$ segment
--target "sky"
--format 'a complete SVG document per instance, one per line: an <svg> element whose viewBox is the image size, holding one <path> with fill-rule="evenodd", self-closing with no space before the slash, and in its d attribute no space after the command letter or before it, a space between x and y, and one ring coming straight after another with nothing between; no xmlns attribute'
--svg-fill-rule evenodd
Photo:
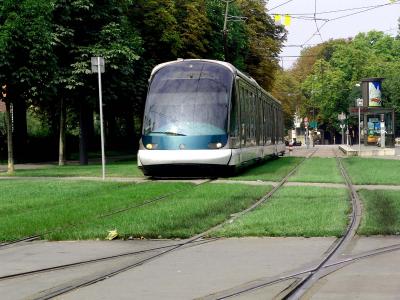
<svg viewBox="0 0 400 300"><path fill-rule="evenodd" d="M353 37L361 32L367 32L373 30L383 31L387 34L395 36L398 30L398 19L400 16L400 1L391 0L281 0L269 0L267 4L268 14L291 15L291 24L285 28L288 30L286 46L281 53L281 64L285 69L290 68L296 59L295 57L284 57L299 55L302 48L296 46L307 44L314 45L330 39ZM340 12L324 13L330 11L336 11L338 10L349 10ZM372 7L378 5L387 5L377 8ZM314 12L315 13L316 22L314 19ZM297 14L308 14L306 15L295 15ZM350 14L354 15L346 16Z"/></svg>

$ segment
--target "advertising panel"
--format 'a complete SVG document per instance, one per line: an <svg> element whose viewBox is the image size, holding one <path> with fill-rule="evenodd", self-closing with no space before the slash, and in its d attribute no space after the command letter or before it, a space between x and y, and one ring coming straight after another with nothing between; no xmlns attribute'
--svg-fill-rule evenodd
<svg viewBox="0 0 400 300"><path fill-rule="evenodd" d="M370 83L369 81L368 92L368 104L369 102L368 106L371 107L380 107L382 106L381 89L381 81L371 81Z"/></svg>

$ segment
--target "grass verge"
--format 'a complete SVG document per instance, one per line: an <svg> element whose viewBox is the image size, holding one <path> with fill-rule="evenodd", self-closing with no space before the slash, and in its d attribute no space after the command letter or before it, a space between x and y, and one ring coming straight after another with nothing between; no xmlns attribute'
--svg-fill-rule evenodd
<svg viewBox="0 0 400 300"><path fill-rule="evenodd" d="M150 206L143 207L142 209L128 212L114 217L96 221L76 228L67 232L53 234L48 237L55 240L66 239L82 239L103 238L108 230L117 229L120 237L171 238L186 238L202 232L224 221L233 213L240 211L244 209L260 198L269 191L272 187L252 187L241 185L208 184L195 188L190 193L175 195L166 201L160 202Z"/></svg>
<svg viewBox="0 0 400 300"><path fill-rule="evenodd" d="M339 169L335 158L310 158L305 161L299 168L294 175L289 178L289 181L296 182L306 182L329 183L343 183L344 181Z"/></svg>
<svg viewBox="0 0 400 300"><path fill-rule="evenodd" d="M361 190L360 193L363 204L363 216L358 233L362 235L400 235L400 195L398 191L370 190Z"/></svg>
<svg viewBox="0 0 400 300"><path fill-rule="evenodd" d="M280 181L297 165L302 161L302 158L296 157L280 157L282 158L268 160L264 163L260 165L251 168L245 171L241 174L235 177L229 179L236 180L246 180L251 181L255 180L270 181Z"/></svg>
<svg viewBox="0 0 400 300"><path fill-rule="evenodd" d="M137 184L127 183L72 181L67 182L55 180L50 181L34 180L1 180L0 185L1 189L0 200L0 241L8 241L53 230L59 227L64 227L69 224L75 224L87 222L102 214L135 205L139 205L157 196L183 189L190 189L191 183L155 183Z"/></svg>
<svg viewBox="0 0 400 300"><path fill-rule="evenodd" d="M62 231L46 234L45 238L52 240L103 239L109 230L117 229L120 237L171 238L175 237L184 238L203 231L227 219L231 214L242 210L247 207L267 193L272 188L264 186L258 187L240 185L206 184L172 196L162 201L101 219L95 217L122 207L141 204L147 199L179 189L188 187L188 183L151 183L141 184L86 182L68 182L53 181L49 182L35 181L6 181L0 183L2 188L9 191L0 196L0 241L6 241L48 231L71 224L78 224Z"/></svg>
<svg viewBox="0 0 400 300"><path fill-rule="evenodd" d="M364 184L368 185L371 184L394 185L400 185L400 178L399 174L400 166L400 161L398 160L375 159L371 158L363 158L353 157L349 158L343 159L343 163L350 176L352 180L353 184Z"/></svg>
<svg viewBox="0 0 400 300"><path fill-rule="evenodd" d="M45 168L31 169L24 169L16 170L13 176L30 177L102 177L102 165L98 163L82 166L70 165L60 166L54 166ZM131 161L126 161L107 163L106 166L106 177L143 177L143 173L138 169L136 161L130 160ZM10 176L6 173L0 173L0 176Z"/></svg>
<svg viewBox="0 0 400 300"><path fill-rule="evenodd" d="M346 228L350 206L347 189L340 189L309 187L285 187L277 192L270 200L259 208L230 224L213 234L213 236L232 237L257 236L303 236L307 237L324 236L341 236Z"/></svg>

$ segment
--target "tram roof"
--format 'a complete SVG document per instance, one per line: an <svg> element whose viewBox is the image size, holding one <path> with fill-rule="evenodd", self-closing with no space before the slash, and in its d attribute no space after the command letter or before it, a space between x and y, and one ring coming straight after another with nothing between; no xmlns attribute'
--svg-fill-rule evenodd
<svg viewBox="0 0 400 300"><path fill-rule="evenodd" d="M250 83L255 85L264 92L275 101L281 104L281 102L274 97L268 92L263 89L257 82L255 79L248 75L242 72L230 63L216 60L202 59L182 59L178 58L180 59L159 64L153 68L151 75L152 76L158 71L165 66L174 64L186 61L201 61L213 63L221 65L225 67L230 70L233 74L238 75L242 78Z"/></svg>

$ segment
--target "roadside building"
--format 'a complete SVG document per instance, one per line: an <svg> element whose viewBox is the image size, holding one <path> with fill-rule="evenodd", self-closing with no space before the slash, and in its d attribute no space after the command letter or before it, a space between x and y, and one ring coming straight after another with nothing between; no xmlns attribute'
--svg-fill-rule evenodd
<svg viewBox="0 0 400 300"><path fill-rule="evenodd" d="M393 147L395 142L395 112L393 107L386 107L382 100L382 82L383 78L369 78L361 80L362 96L362 102L360 98L357 104L357 99L352 107L349 108L350 117L357 118L360 113L360 131L361 143L367 146L381 146L381 140L385 140L383 147ZM358 136L358 129L352 138L356 141Z"/></svg>

